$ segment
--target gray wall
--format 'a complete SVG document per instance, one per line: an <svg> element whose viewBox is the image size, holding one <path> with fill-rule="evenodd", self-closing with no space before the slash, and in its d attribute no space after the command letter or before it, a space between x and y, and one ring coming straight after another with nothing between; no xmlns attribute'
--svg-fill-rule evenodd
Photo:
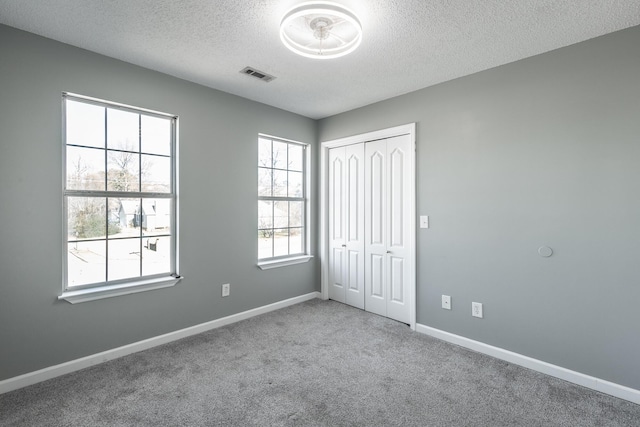
<svg viewBox="0 0 640 427"><path fill-rule="evenodd" d="M0 380L319 289L318 262L267 271L256 269L256 134L262 132L311 143L417 121L417 213L430 215L430 229L418 231L418 322L640 390L640 309L640 225L640 54L640 26L365 107L318 122L0 25ZM61 290L62 259L61 158L61 91L68 91L180 115L180 230L181 272L187 277L176 287L75 305L55 300ZM485 319L470 317L470 301L484 302ZM453 296L453 311L439 309L441 293ZM546 244L556 251L551 258L539 258L536 248ZM232 283L231 297L220 298L220 284ZM312 190L317 190L316 157L312 162ZM312 227L312 249L316 246L316 226Z"/></svg>
<svg viewBox="0 0 640 427"><path fill-rule="evenodd" d="M317 125L313 120L174 78L0 25L0 380L260 306L319 290L319 270L317 261L263 272L256 267L257 179L257 136L259 132L315 144ZM61 94L67 91L180 115L180 238L181 272L186 278L175 287L74 305L55 300L61 292L62 262L62 189ZM231 282L231 296L222 300L220 286ZM312 246L316 247L314 226Z"/></svg>
<svg viewBox="0 0 640 427"><path fill-rule="evenodd" d="M430 229L417 231L418 322L640 390L640 64L640 27L636 27L402 96L322 120L319 124L319 141L323 141L417 121L417 213L430 215ZM484 303L484 320L470 316L472 300ZM440 308L440 295L452 295L452 312ZM544 244L556 251L551 258L542 258L536 252Z"/></svg>

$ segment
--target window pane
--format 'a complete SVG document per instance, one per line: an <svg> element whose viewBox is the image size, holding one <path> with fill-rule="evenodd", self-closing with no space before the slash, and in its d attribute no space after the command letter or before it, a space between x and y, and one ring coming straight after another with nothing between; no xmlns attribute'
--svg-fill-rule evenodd
<svg viewBox="0 0 640 427"><path fill-rule="evenodd" d="M288 203L290 202L284 201L278 201L274 203L274 228L285 228L289 226L289 214Z"/></svg>
<svg viewBox="0 0 640 427"><path fill-rule="evenodd" d="M142 260L142 275L151 275L171 272L171 237L150 237L143 239Z"/></svg>
<svg viewBox="0 0 640 427"><path fill-rule="evenodd" d="M266 258L270 258L273 256L273 252L272 248L273 244L273 230L269 229L270 230L258 230L258 258L261 259Z"/></svg>
<svg viewBox="0 0 640 427"><path fill-rule="evenodd" d="M94 283L101 283L106 281L106 241L100 239L99 241L79 242L74 242L68 243L68 267L67 271L68 277L68 286L70 287Z"/></svg>
<svg viewBox="0 0 640 427"><path fill-rule="evenodd" d="M268 197L272 195L271 189L272 175L272 169L258 168L258 196L266 196Z"/></svg>
<svg viewBox="0 0 640 427"><path fill-rule="evenodd" d="M279 198L283 200L258 200L258 258L262 259L304 253L304 234L305 208L304 201L292 201L293 198L303 198L305 193L304 169L305 153L304 146L266 138L259 137L258 146L258 188L259 198Z"/></svg>
<svg viewBox="0 0 640 427"><path fill-rule="evenodd" d="M141 156L142 164L142 191L147 192L167 193L171 192L171 162L169 157L143 155Z"/></svg>
<svg viewBox="0 0 640 427"><path fill-rule="evenodd" d="M303 171L303 147L299 145L293 144L289 144L288 163L288 170Z"/></svg>
<svg viewBox="0 0 640 427"><path fill-rule="evenodd" d="M269 229L273 228L273 202L269 201L258 201L258 229Z"/></svg>
<svg viewBox="0 0 640 427"><path fill-rule="evenodd" d="M303 193L302 189L303 183L303 174L300 172L288 172L288 197L302 197Z"/></svg>
<svg viewBox="0 0 640 427"><path fill-rule="evenodd" d="M287 172L285 171L273 170L273 196L283 197L287 197Z"/></svg>
<svg viewBox="0 0 640 427"><path fill-rule="evenodd" d="M107 148L112 149L131 151L139 151L139 114L134 113L117 109L107 108Z"/></svg>
<svg viewBox="0 0 640 427"><path fill-rule="evenodd" d="M175 265L175 237L173 228L176 208L173 180L175 129L175 118L151 115L131 107L121 108L109 103L76 101L72 95L64 95L65 109L65 190L64 196L68 249L67 265L65 269L66 287L100 284L139 278L141 274L150 275L171 273ZM127 193L125 197L106 197L109 191ZM144 198L145 193L163 193L153 198Z"/></svg>
<svg viewBox="0 0 640 427"><path fill-rule="evenodd" d="M275 229L274 232L274 257L281 256L289 254L289 250L288 246L289 242L289 234L288 229Z"/></svg>
<svg viewBox="0 0 640 427"><path fill-rule="evenodd" d="M70 144L87 146L105 148L105 108L100 106L70 100L66 100L66 143Z"/></svg>
<svg viewBox="0 0 640 427"><path fill-rule="evenodd" d="M143 231L143 236L165 235L171 233L171 200L167 199L143 199L142 203L141 220Z"/></svg>
<svg viewBox="0 0 640 427"><path fill-rule="evenodd" d="M167 118L164 118L141 115L141 152L148 153L171 156L171 120Z"/></svg>
<svg viewBox="0 0 640 427"><path fill-rule="evenodd" d="M262 138L259 138L258 151L259 149L258 158L258 167L266 167L271 168L272 166L271 140Z"/></svg>
<svg viewBox="0 0 640 427"><path fill-rule="evenodd" d="M67 219L68 241L88 239L105 239L107 215L106 210L106 199L95 197L69 197L67 200L68 211L67 212Z"/></svg>
<svg viewBox="0 0 640 427"><path fill-rule="evenodd" d="M140 229L142 220L140 208L141 200L137 198L119 199L121 198L109 198L109 235L111 238L134 237L141 237Z"/></svg>
<svg viewBox="0 0 640 427"><path fill-rule="evenodd" d="M113 151L107 150L107 189L111 191L133 191L138 192L140 187L139 178L140 155L136 153L117 151Z"/></svg>
<svg viewBox="0 0 640 427"><path fill-rule="evenodd" d="M289 212L289 227L299 227L303 226L304 212L304 202L300 201L301 202L291 201L289 207L290 211Z"/></svg>
<svg viewBox="0 0 640 427"><path fill-rule="evenodd" d="M290 253L295 254L304 253L303 244L303 228L292 228L289 230L290 234Z"/></svg>
<svg viewBox="0 0 640 427"><path fill-rule="evenodd" d="M287 169L287 162L288 164L287 155L287 148L288 144L283 142L273 141L273 168L283 169Z"/></svg>
<svg viewBox="0 0 640 427"><path fill-rule="evenodd" d="M117 239L108 241L108 281L130 278L135 278L140 276L140 250L141 238L135 238L133 239Z"/></svg>
<svg viewBox="0 0 640 427"><path fill-rule="evenodd" d="M101 149L89 148L83 148L71 146L67 146L66 151L67 185L67 189L80 190L94 190L103 191L105 188L105 151Z"/></svg>

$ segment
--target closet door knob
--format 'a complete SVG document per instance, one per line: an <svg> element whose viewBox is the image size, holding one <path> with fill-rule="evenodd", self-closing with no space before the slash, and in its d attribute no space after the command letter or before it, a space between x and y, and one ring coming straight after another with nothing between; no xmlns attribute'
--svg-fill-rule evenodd
<svg viewBox="0 0 640 427"><path fill-rule="evenodd" d="M387 254L391 254L391 251L389 250L386 251Z"/></svg>
<svg viewBox="0 0 640 427"><path fill-rule="evenodd" d="M340 246L345 247L346 247L346 244L343 244Z"/></svg>

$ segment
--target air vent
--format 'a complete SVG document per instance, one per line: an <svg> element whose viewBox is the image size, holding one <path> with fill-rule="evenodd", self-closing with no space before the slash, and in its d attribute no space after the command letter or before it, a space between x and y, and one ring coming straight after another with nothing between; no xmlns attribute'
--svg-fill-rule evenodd
<svg viewBox="0 0 640 427"><path fill-rule="evenodd" d="M276 77L250 67L245 67L244 69L240 70L240 73L248 75L256 78L261 80L265 82L269 82L275 79Z"/></svg>

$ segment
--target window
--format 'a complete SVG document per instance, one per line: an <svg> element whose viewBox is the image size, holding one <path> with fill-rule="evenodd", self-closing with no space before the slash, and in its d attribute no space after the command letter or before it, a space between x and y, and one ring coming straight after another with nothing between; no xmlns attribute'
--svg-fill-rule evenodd
<svg viewBox="0 0 640 427"><path fill-rule="evenodd" d="M64 161L65 169L64 190L65 266L63 299L78 297L93 299L171 285L177 281L176 244L176 169L175 158L177 117L68 94L64 94Z"/></svg>
<svg viewBox="0 0 640 427"><path fill-rule="evenodd" d="M260 268L291 264L291 260L303 262L308 260L307 241L307 145L301 143L260 135L258 141L258 257Z"/></svg>

